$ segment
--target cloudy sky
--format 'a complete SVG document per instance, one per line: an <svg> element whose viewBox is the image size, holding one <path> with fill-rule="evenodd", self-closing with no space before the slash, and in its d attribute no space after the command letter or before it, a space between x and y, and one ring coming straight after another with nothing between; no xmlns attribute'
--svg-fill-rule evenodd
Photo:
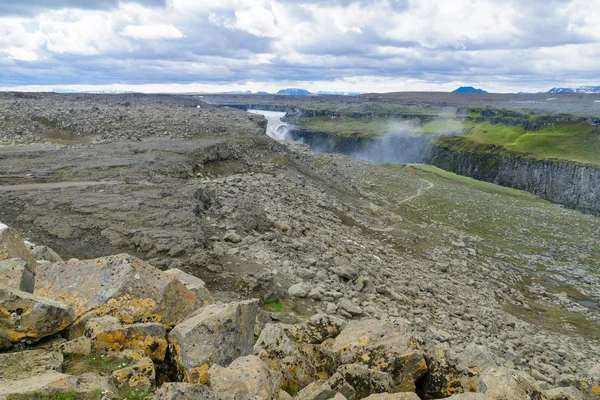
<svg viewBox="0 0 600 400"><path fill-rule="evenodd" d="M428 90L450 91L460 85L472 85L497 92L546 90L554 86L600 85L600 0L217 0L0 0L0 90L22 89L47 90L54 88L135 90L142 91L204 91L257 90L274 91L287 87L300 87L312 90L335 90L369 92Z"/></svg>

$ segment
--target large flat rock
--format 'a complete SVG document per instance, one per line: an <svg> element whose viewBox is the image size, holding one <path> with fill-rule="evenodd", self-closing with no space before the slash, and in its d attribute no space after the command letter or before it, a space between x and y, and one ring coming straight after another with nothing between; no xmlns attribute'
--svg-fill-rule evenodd
<svg viewBox="0 0 600 400"><path fill-rule="evenodd" d="M25 245L20 234L15 230L0 223L0 261L17 258L25 261L25 267L22 274L19 287L22 290L31 293L34 291L37 262Z"/></svg>
<svg viewBox="0 0 600 400"><path fill-rule="evenodd" d="M78 317L94 309L94 316L110 314L127 323L143 322L154 320L168 326L173 325L188 316L199 306L196 295L174 276L163 272L138 258L124 254L90 260L40 265L36 293L43 296L63 301L73 307Z"/></svg>

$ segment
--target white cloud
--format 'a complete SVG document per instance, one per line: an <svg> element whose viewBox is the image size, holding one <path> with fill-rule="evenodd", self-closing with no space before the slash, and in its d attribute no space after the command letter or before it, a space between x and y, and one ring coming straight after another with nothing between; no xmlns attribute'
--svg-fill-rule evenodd
<svg viewBox="0 0 600 400"><path fill-rule="evenodd" d="M123 82L169 83L176 82L217 82L233 86L256 82L264 86L309 86L315 81L325 90L340 90L339 85L348 85L348 90L363 91L373 88L384 90L451 88L458 83L479 85L485 88L531 90L542 83L581 80L594 85L600 65L600 7L590 7L590 0L457 0L406 0L406 7L393 7L389 0L358 1L263 0L168 0L166 8L155 8L125 1L110 9L90 10L57 8L31 17L10 18L0 17L0 56L6 81L40 82L44 79L54 79L52 83L80 82L82 75L91 82L110 83L111 79ZM369 83L359 80L362 75Z"/></svg>
<svg viewBox="0 0 600 400"><path fill-rule="evenodd" d="M127 25L119 34L135 39L153 40L160 39L176 39L183 38L184 36L181 31L172 25L162 24L153 24L151 25Z"/></svg>

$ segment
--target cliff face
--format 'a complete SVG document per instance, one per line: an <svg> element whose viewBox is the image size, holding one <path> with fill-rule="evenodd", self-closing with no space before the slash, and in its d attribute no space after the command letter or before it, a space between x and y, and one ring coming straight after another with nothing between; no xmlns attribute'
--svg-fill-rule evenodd
<svg viewBox="0 0 600 400"><path fill-rule="evenodd" d="M600 216L600 169L593 167L558 161L541 161L527 158L513 157L489 153L477 153L466 151L460 151L441 146L433 146L428 159L428 163L449 171L462 175L508 187L527 191L548 200L564 204L569 207Z"/></svg>

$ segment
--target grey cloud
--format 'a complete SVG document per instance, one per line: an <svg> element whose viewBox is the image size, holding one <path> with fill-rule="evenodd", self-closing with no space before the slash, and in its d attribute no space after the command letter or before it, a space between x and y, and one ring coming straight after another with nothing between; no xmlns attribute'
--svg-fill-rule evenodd
<svg viewBox="0 0 600 400"><path fill-rule="evenodd" d="M116 8L119 4L119 0L2 0L0 3L0 16L33 16L43 11L67 8L102 10L108 10ZM166 0L127 0L150 7L162 7L166 6Z"/></svg>

